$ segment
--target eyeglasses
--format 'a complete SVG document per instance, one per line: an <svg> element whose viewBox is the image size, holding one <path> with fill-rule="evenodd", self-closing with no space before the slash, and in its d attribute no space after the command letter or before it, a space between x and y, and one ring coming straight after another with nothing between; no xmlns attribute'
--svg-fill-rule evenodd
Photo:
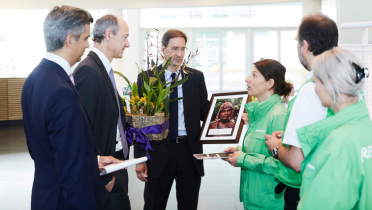
<svg viewBox="0 0 372 210"><path fill-rule="evenodd" d="M171 51L174 55L175 54L179 52L177 51L181 51L181 53L185 53L187 50L187 48L185 47L181 48L175 47L168 47Z"/></svg>

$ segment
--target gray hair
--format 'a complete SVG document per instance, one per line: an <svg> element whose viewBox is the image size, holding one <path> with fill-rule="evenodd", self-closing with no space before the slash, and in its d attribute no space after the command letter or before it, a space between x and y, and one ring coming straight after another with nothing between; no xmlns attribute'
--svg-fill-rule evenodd
<svg viewBox="0 0 372 210"><path fill-rule="evenodd" d="M315 58L313 67L314 73L325 86L330 94L332 100L331 101L332 105L340 105L341 99L341 93L346 94L352 97L358 97L360 91L363 87L365 79L363 79L358 83L356 83L356 70L352 64L353 63L363 68L363 64L354 54L347 50L339 47L334 47L334 48L323 53ZM330 80L332 83L331 85Z"/></svg>
<svg viewBox="0 0 372 210"><path fill-rule="evenodd" d="M44 22L44 38L46 43L46 47L48 52L52 52L61 49L64 45L66 38L69 34L73 35L76 41L78 41L81 34L85 32L85 25L93 22L93 19L90 13L84 10L75 7L67 6L60 6L62 7L55 6L48 14Z"/></svg>
<svg viewBox="0 0 372 210"><path fill-rule="evenodd" d="M119 29L117 17L113 15L105 15L96 21L93 32L93 38L94 42L96 42L101 43L104 38L106 30L109 29L111 30L114 35L116 35Z"/></svg>

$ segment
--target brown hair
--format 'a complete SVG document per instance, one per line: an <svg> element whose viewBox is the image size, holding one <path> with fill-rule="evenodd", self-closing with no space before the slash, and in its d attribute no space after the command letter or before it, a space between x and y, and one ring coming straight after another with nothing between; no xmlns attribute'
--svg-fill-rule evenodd
<svg viewBox="0 0 372 210"><path fill-rule="evenodd" d="M162 45L165 47L167 47L169 43L169 40L173 38L180 37L184 38L185 40L185 44L187 44L187 38L186 34L179 30L173 29L168 30L163 36L162 39Z"/></svg>
<svg viewBox="0 0 372 210"><path fill-rule="evenodd" d="M284 96L284 98L287 98L290 94L293 89L293 85L290 83L285 81L285 77L286 69L281 63L275 60L271 59L262 59L259 61L254 63L254 64L258 71L262 74L266 81L270 80L272 78L275 82L273 87L274 91L274 93L279 95L280 96Z"/></svg>

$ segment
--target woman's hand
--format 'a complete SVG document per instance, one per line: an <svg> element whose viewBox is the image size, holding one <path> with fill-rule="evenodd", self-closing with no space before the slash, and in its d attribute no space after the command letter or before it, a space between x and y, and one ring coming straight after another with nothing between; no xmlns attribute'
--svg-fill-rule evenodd
<svg viewBox="0 0 372 210"><path fill-rule="evenodd" d="M226 153L231 152L235 152L239 150L235 147L229 147L225 150L223 151Z"/></svg>
<svg viewBox="0 0 372 210"><path fill-rule="evenodd" d="M249 119L248 118L248 114L247 113L243 113L242 116L242 120L244 121L244 125L246 125L248 123Z"/></svg>
<svg viewBox="0 0 372 210"><path fill-rule="evenodd" d="M237 167L237 164L238 158L240 154L240 152L237 152L230 154L228 159L227 160L232 166Z"/></svg>

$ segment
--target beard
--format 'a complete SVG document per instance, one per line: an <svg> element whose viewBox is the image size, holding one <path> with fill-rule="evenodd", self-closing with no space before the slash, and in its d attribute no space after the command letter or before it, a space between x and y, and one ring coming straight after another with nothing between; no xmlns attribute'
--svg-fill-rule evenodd
<svg viewBox="0 0 372 210"><path fill-rule="evenodd" d="M309 71L310 71L308 63L305 58L303 54L302 55L299 49L298 50L298 55L300 63L304 66L303 67Z"/></svg>

